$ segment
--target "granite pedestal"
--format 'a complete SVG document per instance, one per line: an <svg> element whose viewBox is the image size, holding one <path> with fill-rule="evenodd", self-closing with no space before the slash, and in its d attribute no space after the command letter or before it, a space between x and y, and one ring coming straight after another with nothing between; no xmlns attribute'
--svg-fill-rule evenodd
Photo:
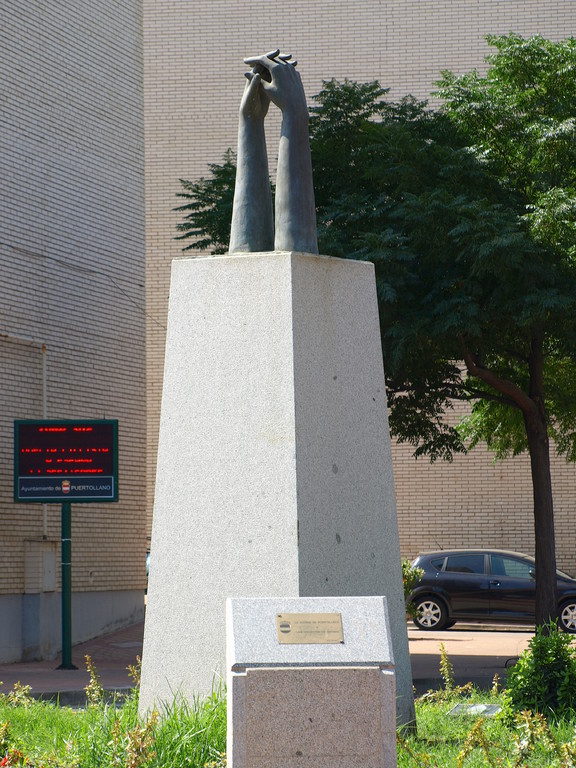
<svg viewBox="0 0 576 768"><path fill-rule="evenodd" d="M385 599L376 597L343 598L257 599L231 599L227 607L227 676L228 724L227 757L229 768L358 768L394 768L396 764L396 717L394 668ZM316 616L341 618L342 642L304 642L287 644L274 619L278 613L298 618L310 625Z"/></svg>
<svg viewBox="0 0 576 768"><path fill-rule="evenodd" d="M209 692L223 675L225 663L225 599L230 596L268 596L383 595L387 597L396 666L398 720L411 721L414 714L378 314L373 264L291 252L278 252L175 260L172 272L140 701L143 710L179 695L190 696Z"/></svg>

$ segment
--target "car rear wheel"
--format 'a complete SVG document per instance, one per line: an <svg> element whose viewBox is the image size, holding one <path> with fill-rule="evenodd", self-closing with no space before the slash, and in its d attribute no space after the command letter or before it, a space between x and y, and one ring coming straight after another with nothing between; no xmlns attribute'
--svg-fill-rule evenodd
<svg viewBox="0 0 576 768"><path fill-rule="evenodd" d="M420 629L428 631L444 629L448 623L447 611L442 601L432 597L423 597L415 601L416 615L413 620L414 624Z"/></svg>
<svg viewBox="0 0 576 768"><path fill-rule="evenodd" d="M559 621L560 627L563 631L571 633L576 633L576 599L574 599L561 604L559 612Z"/></svg>

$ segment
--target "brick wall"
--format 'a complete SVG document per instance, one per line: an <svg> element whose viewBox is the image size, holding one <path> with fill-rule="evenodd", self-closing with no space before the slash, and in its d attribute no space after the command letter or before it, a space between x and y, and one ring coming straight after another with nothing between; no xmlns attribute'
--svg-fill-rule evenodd
<svg viewBox="0 0 576 768"><path fill-rule="evenodd" d="M196 179L207 173L207 163L220 161L225 150L236 145L237 110L244 84L242 57L277 47L296 55L308 98L319 91L323 80L348 78L360 81L379 79L396 100L409 92L420 98L428 97L442 69L462 72L481 67L488 49L483 38L488 33L541 34L552 39L561 39L576 29L576 5L564 0L386 0L366 0L360 4L344 0L296 0L284 5L258 3L253 0L197 0L193 2L166 0L144 0L146 171L147 178L148 434L148 516L151 521L170 261L181 256L181 243L174 241L179 178ZM450 464L429 465L426 460L413 461L406 446L396 446L394 454L402 551L407 557L438 544L502 545L532 553L531 487L527 457L496 465L482 447ZM560 461L553 463L559 563L576 575L576 557L569 543L574 536L576 469ZM275 157L279 124L272 108L267 119L269 155Z"/></svg>
<svg viewBox="0 0 576 768"><path fill-rule="evenodd" d="M17 418L115 418L119 419L120 503L72 505L73 592L143 590L145 583L145 327L144 177L143 164L141 9L137 0L60 3L35 0L4 0L0 8L0 112L2 123L0 138L0 485L0 596L24 592L24 540L60 537L60 505L13 504L13 420Z"/></svg>

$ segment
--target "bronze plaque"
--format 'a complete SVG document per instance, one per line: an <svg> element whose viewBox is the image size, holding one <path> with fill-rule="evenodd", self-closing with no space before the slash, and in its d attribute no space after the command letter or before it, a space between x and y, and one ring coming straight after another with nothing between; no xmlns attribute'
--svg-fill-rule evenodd
<svg viewBox="0 0 576 768"><path fill-rule="evenodd" d="M338 644L344 642L342 623L342 617L340 613L284 613L276 615L277 636L279 644Z"/></svg>

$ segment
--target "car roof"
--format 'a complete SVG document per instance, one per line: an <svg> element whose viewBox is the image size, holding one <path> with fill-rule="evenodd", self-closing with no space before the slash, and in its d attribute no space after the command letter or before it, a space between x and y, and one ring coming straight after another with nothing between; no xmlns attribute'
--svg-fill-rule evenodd
<svg viewBox="0 0 576 768"><path fill-rule="evenodd" d="M448 555L461 554L492 554L517 557L529 560L533 562L535 560L532 556L510 550L485 548L457 548L453 549L448 549L420 552L417 557L444 557Z"/></svg>

